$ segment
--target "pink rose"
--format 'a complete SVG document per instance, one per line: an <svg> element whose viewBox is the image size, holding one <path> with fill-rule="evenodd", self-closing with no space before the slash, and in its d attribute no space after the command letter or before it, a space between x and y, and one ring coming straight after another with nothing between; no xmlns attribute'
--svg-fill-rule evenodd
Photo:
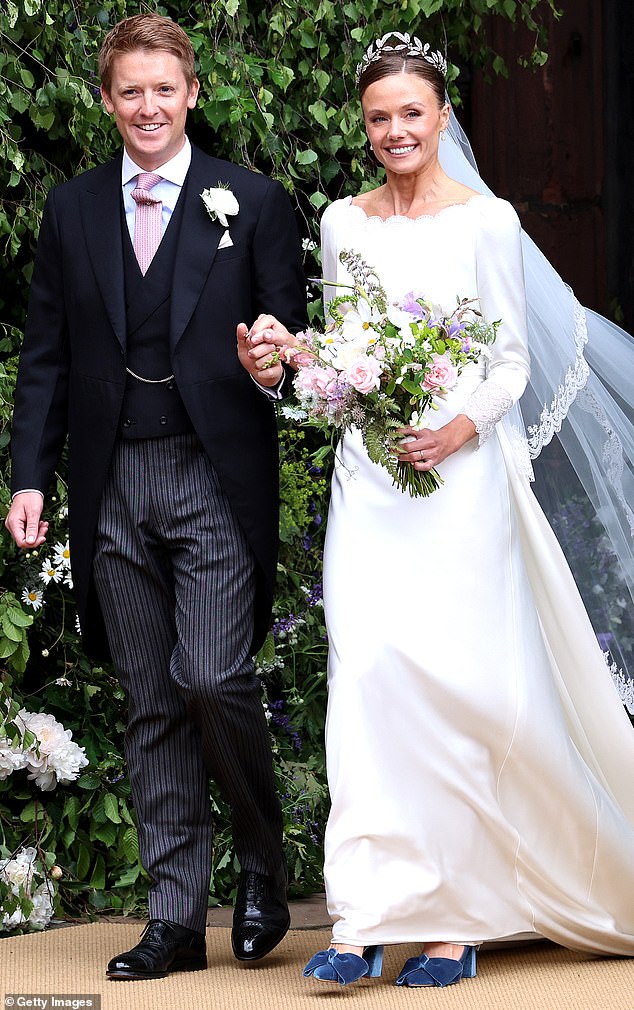
<svg viewBox="0 0 634 1010"><path fill-rule="evenodd" d="M290 363L298 369L309 367L315 360L315 354L309 350L299 347L294 347L288 346L281 351L281 356L286 362Z"/></svg>
<svg viewBox="0 0 634 1010"><path fill-rule="evenodd" d="M366 394L379 387L382 368L376 358L365 355L361 355L347 368L345 374L351 386L362 394Z"/></svg>
<svg viewBox="0 0 634 1010"><path fill-rule="evenodd" d="M329 366L326 367L316 366L314 367L300 368L295 378L296 387L299 392L314 393L323 398L327 397L329 389L336 381L337 377L337 373L335 369Z"/></svg>
<svg viewBox="0 0 634 1010"><path fill-rule="evenodd" d="M435 355L431 367L428 372L423 383L423 388L429 391L436 391L441 388L450 389L456 384L458 377L458 371L446 355Z"/></svg>

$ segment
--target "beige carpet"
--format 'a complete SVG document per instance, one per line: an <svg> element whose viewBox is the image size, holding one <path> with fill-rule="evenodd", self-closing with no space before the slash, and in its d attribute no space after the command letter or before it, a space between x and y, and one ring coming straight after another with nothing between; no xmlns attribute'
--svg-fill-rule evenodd
<svg viewBox="0 0 634 1010"><path fill-rule="evenodd" d="M101 1010L286 1010L318 1010L342 1005L370 1010L417 1007L458 1010L634 1010L634 960L593 958L544 943L513 949L484 951L478 959L478 977L443 990L403 990L391 984L405 958L416 953L415 947L390 947L386 951L383 979L361 981L348 989L303 980L300 971L311 953L328 945L329 930L292 930L278 950L258 964L248 967L235 962L230 951L229 929L213 928L206 930L210 969L193 973L178 973L161 980L134 982L111 982L104 977L104 966L110 957L136 943L140 930L139 924L109 922L76 926L0 940L0 1007L5 1006L4 994L101 994Z"/></svg>

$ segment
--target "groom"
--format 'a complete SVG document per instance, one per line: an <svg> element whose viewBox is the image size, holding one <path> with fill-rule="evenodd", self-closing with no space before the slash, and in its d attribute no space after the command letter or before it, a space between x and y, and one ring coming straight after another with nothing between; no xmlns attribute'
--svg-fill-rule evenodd
<svg viewBox="0 0 634 1010"><path fill-rule="evenodd" d="M12 444L14 497L6 523L18 546L34 549L46 540L43 500L67 437L69 448L69 515L74 584L86 650L100 655L104 635L129 703L126 750L143 862L150 878L150 921L136 947L112 959L106 972L112 979L146 979L206 967L205 928L213 843L208 779L212 775L231 807L234 844L241 868L232 932L234 956L244 961L263 957L280 942L289 926L281 824L267 729L251 657L264 640L270 617L277 549L277 437L273 400L282 395L286 379L280 366L259 370L256 352L242 355L250 375L242 368L235 350L237 325L269 310L297 331L305 326L304 280L293 212L281 184L193 149L185 134L186 113L195 106L199 89L192 46L183 30L164 16L143 13L120 22L107 34L100 53L101 95L123 139L124 151L112 161L51 190L41 228L16 392ZM238 327L243 351L246 326Z"/></svg>

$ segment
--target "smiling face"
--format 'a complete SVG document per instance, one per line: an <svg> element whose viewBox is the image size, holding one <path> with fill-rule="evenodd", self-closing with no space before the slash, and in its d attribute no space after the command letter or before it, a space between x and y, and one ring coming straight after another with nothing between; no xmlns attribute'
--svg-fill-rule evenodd
<svg viewBox="0 0 634 1010"><path fill-rule="evenodd" d="M140 49L117 55L113 62L110 89L101 88L102 99L109 114L114 114L117 126L129 156L145 171L153 171L174 157L184 144L187 111L195 106L200 85L196 78L189 87L179 58L168 51Z"/></svg>
<svg viewBox="0 0 634 1010"><path fill-rule="evenodd" d="M363 94L362 105L367 134L375 155L388 171L400 174L416 173L436 162L441 132L446 128L449 118L449 105L441 105L432 87L421 78L411 73L400 73L389 75L368 85Z"/></svg>

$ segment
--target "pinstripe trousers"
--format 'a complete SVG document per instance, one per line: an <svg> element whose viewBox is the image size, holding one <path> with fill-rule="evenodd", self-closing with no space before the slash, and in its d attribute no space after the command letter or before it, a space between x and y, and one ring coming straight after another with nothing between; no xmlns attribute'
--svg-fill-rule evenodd
<svg viewBox="0 0 634 1010"><path fill-rule="evenodd" d="M129 704L125 748L138 826L142 862L150 876L150 918L164 918L202 932L205 927L212 849L212 825L208 781L211 775L231 807L234 845L242 869L268 874L275 872L282 862L281 813L275 787L268 730L249 653L253 627L254 557L221 489L217 475L194 434L139 440L121 440L116 448L100 508L94 562L94 577L115 667Z"/></svg>

